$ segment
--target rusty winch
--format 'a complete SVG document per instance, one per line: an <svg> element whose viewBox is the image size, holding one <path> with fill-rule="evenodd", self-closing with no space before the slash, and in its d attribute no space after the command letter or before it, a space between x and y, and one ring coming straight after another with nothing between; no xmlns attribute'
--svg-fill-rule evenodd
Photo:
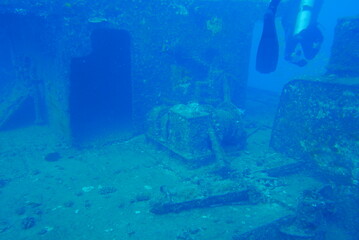
<svg viewBox="0 0 359 240"><path fill-rule="evenodd" d="M189 162L196 164L203 164L214 160L225 161L225 153L231 152L232 153L241 149L245 146L246 136L243 126L243 111L229 103L223 103L216 107L194 103L187 104L179 104L172 106L159 106L154 108L150 113L148 119L149 124L147 134L149 139L162 146Z"/></svg>

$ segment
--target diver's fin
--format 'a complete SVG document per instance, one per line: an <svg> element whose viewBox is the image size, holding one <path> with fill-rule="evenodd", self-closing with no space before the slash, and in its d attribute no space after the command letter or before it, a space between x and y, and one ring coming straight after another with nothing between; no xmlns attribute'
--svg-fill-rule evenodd
<svg viewBox="0 0 359 240"><path fill-rule="evenodd" d="M261 73L270 73L275 71L277 66L279 51L279 46L278 41L275 24L275 17L276 7L270 6L267 11L264 17L263 28L261 39L257 50L256 63L256 70Z"/></svg>

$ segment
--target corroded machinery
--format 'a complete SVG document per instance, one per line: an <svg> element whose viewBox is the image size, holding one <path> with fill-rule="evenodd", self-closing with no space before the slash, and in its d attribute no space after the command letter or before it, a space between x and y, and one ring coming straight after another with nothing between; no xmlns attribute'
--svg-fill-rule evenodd
<svg viewBox="0 0 359 240"><path fill-rule="evenodd" d="M147 137L162 146L181 157L186 161L198 165L216 159L222 162L225 161L225 152L233 152L241 149L245 146L246 136L243 127L242 112L237 108L229 104L225 104L215 107L195 103L191 103L186 105L182 104L175 105L171 107L165 106L160 106L153 109L149 115L149 129L147 133Z"/></svg>

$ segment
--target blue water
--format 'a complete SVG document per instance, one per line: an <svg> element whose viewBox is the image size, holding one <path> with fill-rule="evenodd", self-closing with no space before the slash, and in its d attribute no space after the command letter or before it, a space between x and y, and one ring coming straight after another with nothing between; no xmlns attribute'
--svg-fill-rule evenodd
<svg viewBox="0 0 359 240"><path fill-rule="evenodd" d="M324 41L320 52L316 58L308 65L304 68L298 68L287 62L282 58L279 61L278 70L272 74L263 76L264 75L258 73L254 70L254 64L256 48L256 44L253 44L251 62L253 66L250 68L249 85L257 88L266 89L272 91L281 92L284 84L294 78L308 76L314 76L324 74L326 71L326 66L330 57L330 52L333 40L334 32L333 30L339 18L354 16L358 14L358 8L355 1L351 0L346 0L338 4L333 1L324 1L318 20L319 26L323 33L325 41ZM261 27L260 26L261 22L258 20L253 37L253 42L256 43L259 41L260 31ZM284 41L284 34L279 22L277 22L278 27L278 31L281 31L278 37L283 41ZM282 41L281 50L282 52L285 44Z"/></svg>
<svg viewBox="0 0 359 240"><path fill-rule="evenodd" d="M279 48L278 63L274 72L265 75L256 71L256 59L263 28L263 19L270 1L256 0L124 0L62 1L3 0L0 4L0 240L74 239L81 240L167 239L172 240L281 240L359 240L359 53L359 6L355 0L334 1L324 0L315 24L325 37L317 55L303 67L285 61L285 49L291 32L281 26L287 12L298 13L297 0L282 1L279 5L275 23ZM267 49L270 53L276 46L268 44ZM284 26L294 26L295 22L284 22ZM262 59L273 59L264 55Z"/></svg>

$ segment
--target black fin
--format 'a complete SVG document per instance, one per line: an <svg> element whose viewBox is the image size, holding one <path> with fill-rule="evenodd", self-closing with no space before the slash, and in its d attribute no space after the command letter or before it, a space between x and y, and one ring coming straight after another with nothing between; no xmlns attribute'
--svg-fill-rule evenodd
<svg viewBox="0 0 359 240"><path fill-rule="evenodd" d="M257 50L256 63L256 70L261 73L270 73L275 71L278 63L279 47L278 41L275 24L275 18L276 6L270 5L264 17L263 28L261 39Z"/></svg>

